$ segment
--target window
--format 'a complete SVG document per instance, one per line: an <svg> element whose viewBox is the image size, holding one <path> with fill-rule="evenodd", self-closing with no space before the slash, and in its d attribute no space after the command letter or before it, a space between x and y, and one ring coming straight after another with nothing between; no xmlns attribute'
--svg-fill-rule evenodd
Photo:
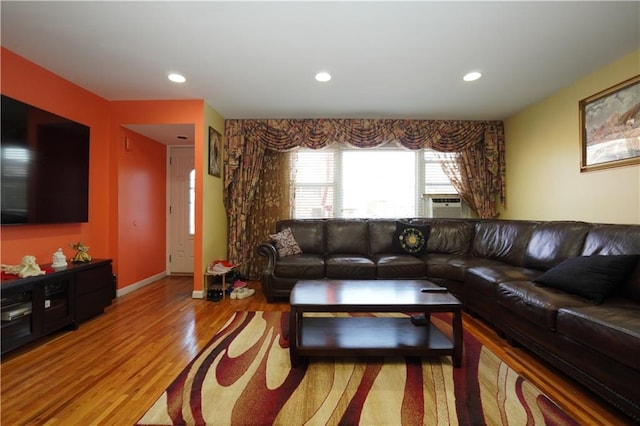
<svg viewBox="0 0 640 426"><path fill-rule="evenodd" d="M189 214L189 234L193 236L195 233L195 169L192 169L189 175L189 204L188 208Z"/></svg>
<svg viewBox="0 0 640 426"><path fill-rule="evenodd" d="M294 196L293 211L293 218L343 217L348 218L366 217L373 218L410 217L423 215L423 194L430 193L456 194L433 151L427 150L412 151L394 146L385 146L374 149L355 149L335 145L322 150L300 149L292 153L291 182ZM449 156L453 161L455 153Z"/></svg>

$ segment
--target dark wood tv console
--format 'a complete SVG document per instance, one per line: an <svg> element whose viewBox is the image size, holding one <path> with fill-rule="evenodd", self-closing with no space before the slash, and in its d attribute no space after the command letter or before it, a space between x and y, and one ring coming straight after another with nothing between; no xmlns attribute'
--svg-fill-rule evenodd
<svg viewBox="0 0 640 426"><path fill-rule="evenodd" d="M97 259L87 263L70 263L66 269L52 272L40 276L17 279L3 280L0 285L1 303L0 312L2 316L1 327L1 353L4 354L34 341L46 335L65 328L77 329L80 323L92 317L103 313L105 308L110 305L115 295L115 287L111 259ZM52 265L40 265L45 270L50 270Z"/></svg>

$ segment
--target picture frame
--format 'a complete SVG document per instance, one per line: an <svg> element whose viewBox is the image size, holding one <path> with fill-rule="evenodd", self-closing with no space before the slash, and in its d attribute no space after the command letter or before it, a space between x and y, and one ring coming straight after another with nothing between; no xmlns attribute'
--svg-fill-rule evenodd
<svg viewBox="0 0 640 426"><path fill-rule="evenodd" d="M581 158L580 171L583 172L637 164L640 164L640 74L600 92L579 101Z"/></svg>
<svg viewBox="0 0 640 426"><path fill-rule="evenodd" d="M208 170L209 175L216 177L221 177L221 169L222 169L220 160L221 144L221 134L211 127L209 127L209 172Z"/></svg>

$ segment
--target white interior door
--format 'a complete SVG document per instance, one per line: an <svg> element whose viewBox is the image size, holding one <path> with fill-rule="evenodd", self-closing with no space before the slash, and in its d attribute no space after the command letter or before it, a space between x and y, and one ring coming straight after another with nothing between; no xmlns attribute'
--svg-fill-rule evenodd
<svg viewBox="0 0 640 426"><path fill-rule="evenodd" d="M192 274L194 270L194 238L195 192L194 147L172 147L170 151L169 216L169 274Z"/></svg>

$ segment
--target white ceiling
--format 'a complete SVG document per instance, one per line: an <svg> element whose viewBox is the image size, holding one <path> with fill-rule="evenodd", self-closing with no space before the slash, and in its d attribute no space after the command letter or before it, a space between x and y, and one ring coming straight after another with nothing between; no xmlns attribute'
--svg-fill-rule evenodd
<svg viewBox="0 0 640 426"><path fill-rule="evenodd" d="M444 2L424 1L356 2L184 1L124 2L114 1L30 2L1 1L1 45L108 100L203 99L226 118L337 118L504 119L640 47L640 2L533 1L505 2ZM483 79L470 83L462 82L462 76L471 69L483 72ZM322 85L312 78L319 70L331 71L334 79ZM188 80L183 86L167 81L168 72L181 72ZM146 123L132 123L148 129Z"/></svg>

